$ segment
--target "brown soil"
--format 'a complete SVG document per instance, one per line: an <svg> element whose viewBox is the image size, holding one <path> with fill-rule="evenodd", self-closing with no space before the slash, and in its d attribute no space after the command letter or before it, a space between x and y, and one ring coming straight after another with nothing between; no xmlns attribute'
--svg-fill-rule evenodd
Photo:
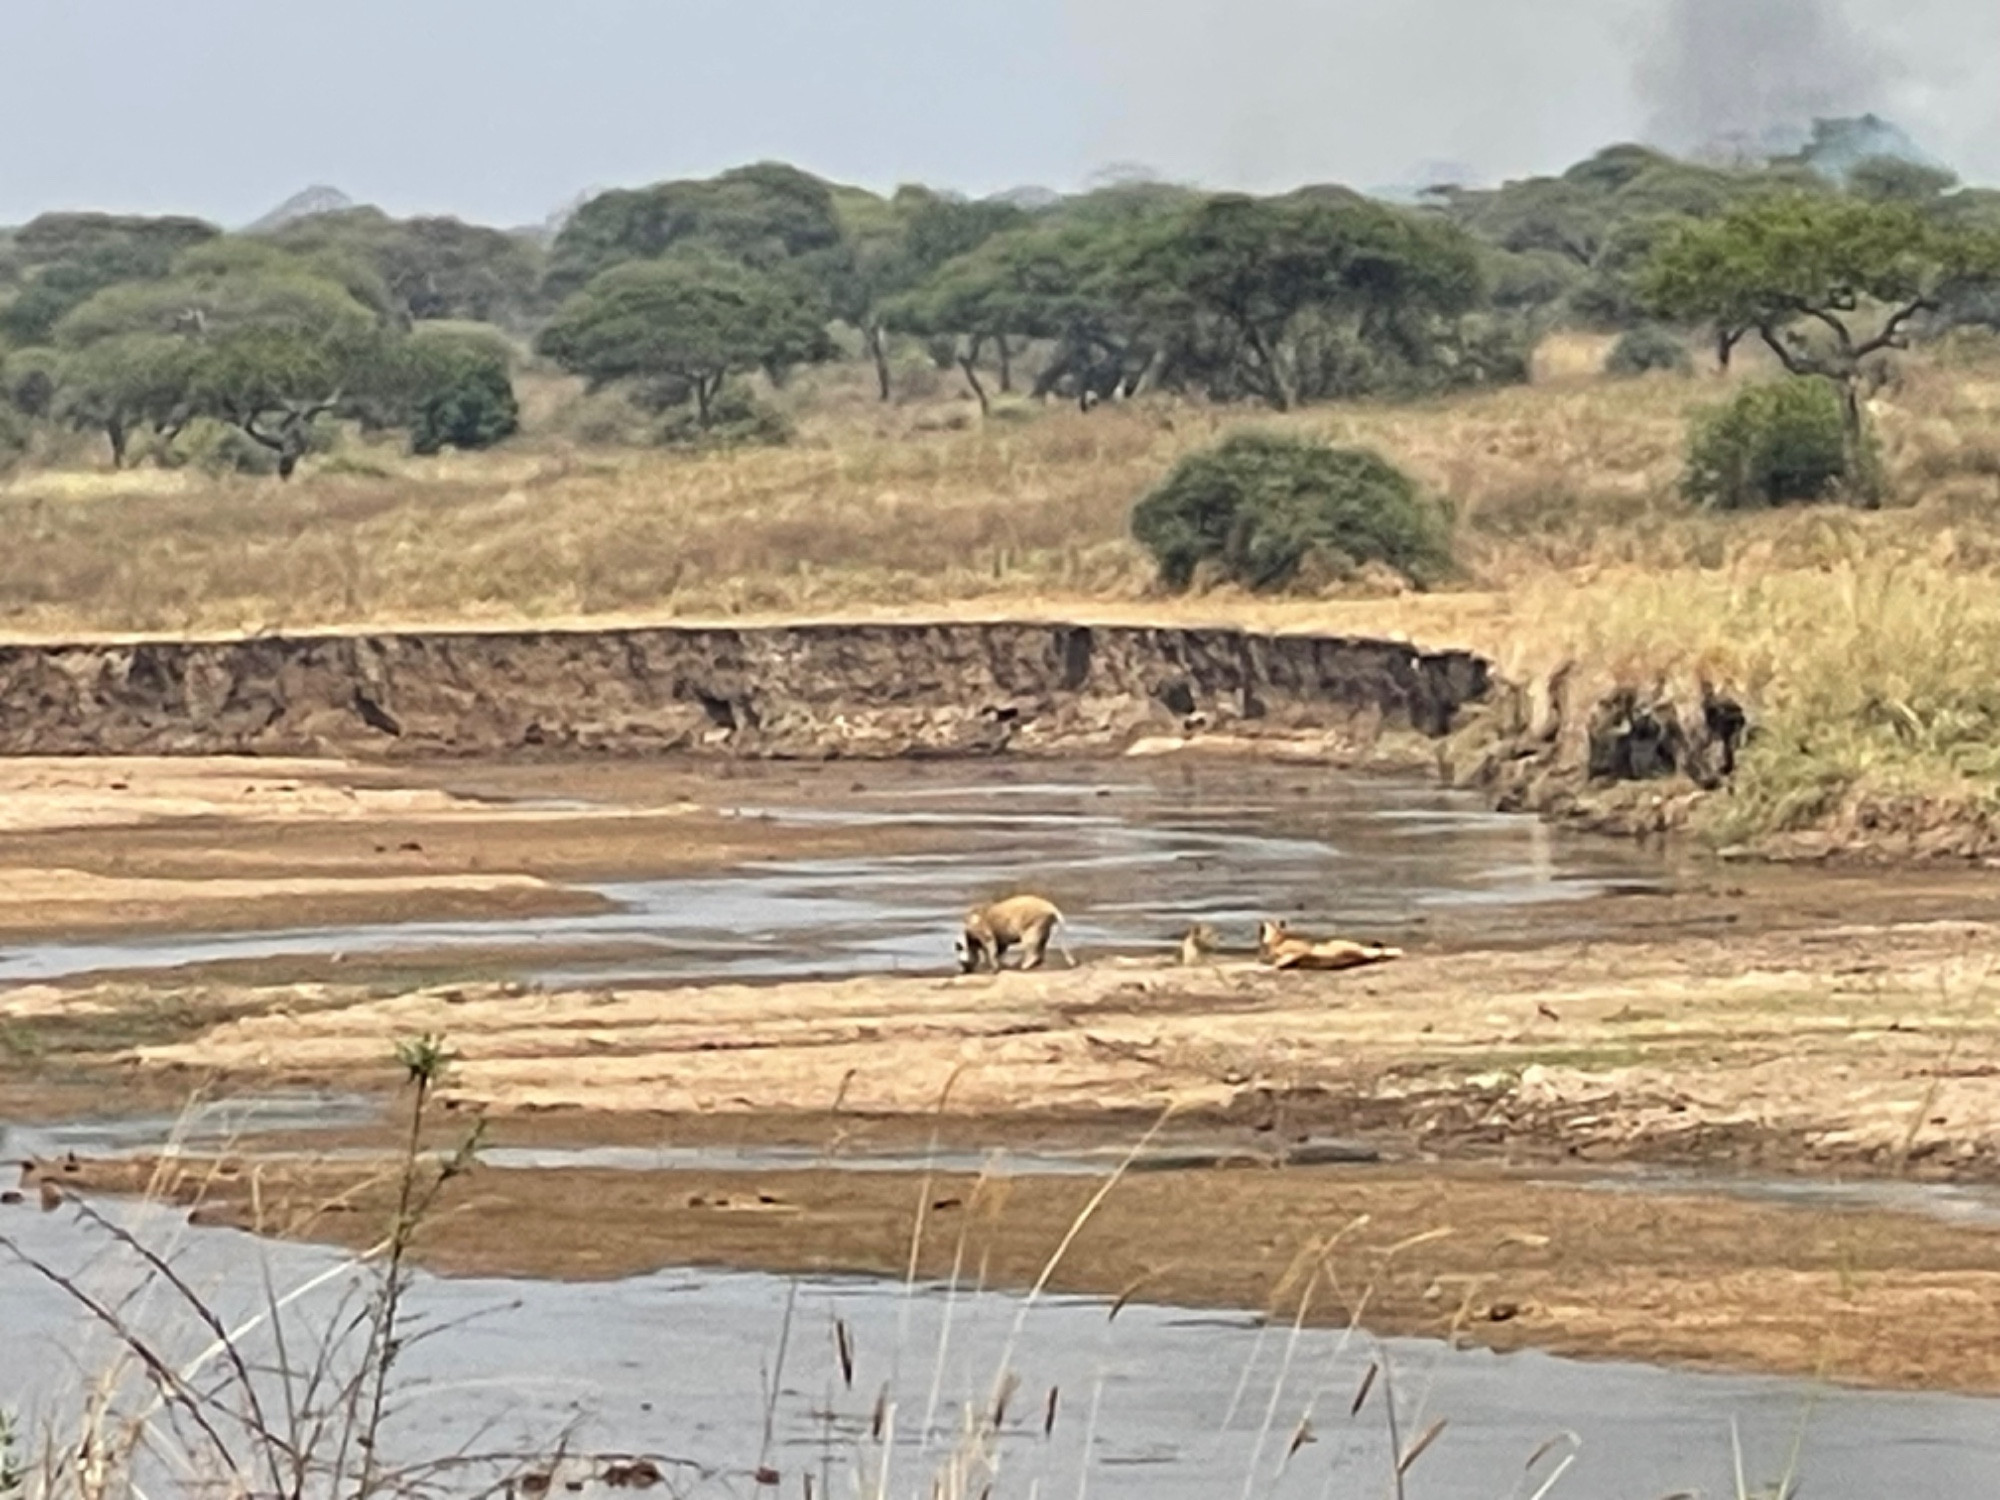
<svg viewBox="0 0 2000 1500"><path fill-rule="evenodd" d="M1694 1196L1611 1191L1433 1169L1295 1168L1126 1175L1090 1210L1101 1183L1089 1179L838 1172L475 1171L451 1183L419 1235L419 1260L448 1274L599 1279L694 1263L793 1272L907 1273L915 1243L919 1276L1019 1289L1034 1285L1054 1259L1050 1289L1187 1305L1252 1308L1326 1325L1360 1319L1376 1331L1454 1337L1492 1347L1762 1370L1891 1387L2000 1392L2000 1233L1869 1211L1826 1212ZM143 1184L195 1205L197 1220L367 1247L393 1218L393 1170L194 1163L157 1176L150 1164L54 1173L74 1185L125 1190ZM1055 1260L1062 1238L1088 1212L1072 1246Z"/></svg>

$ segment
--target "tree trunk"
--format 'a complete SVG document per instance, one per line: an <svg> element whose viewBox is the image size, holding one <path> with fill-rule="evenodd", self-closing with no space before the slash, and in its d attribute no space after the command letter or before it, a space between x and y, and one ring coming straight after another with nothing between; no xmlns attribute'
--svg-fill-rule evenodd
<svg viewBox="0 0 2000 1500"><path fill-rule="evenodd" d="M865 332L866 345L874 367L878 384L879 399L884 403L891 402L893 394L890 369L887 358L885 337L880 324L871 322Z"/></svg>
<svg viewBox="0 0 2000 1500"><path fill-rule="evenodd" d="M1012 357L1013 353L1006 335L1002 334L996 338L998 360L999 388L1003 394L1011 394L1013 389L1012 372Z"/></svg>
<svg viewBox="0 0 2000 1500"><path fill-rule="evenodd" d="M1857 372L1851 372L1836 381L1842 409L1844 461L1848 486L1863 508L1872 510L1880 508L1881 498L1867 455L1865 420Z"/></svg>
<svg viewBox="0 0 2000 1500"><path fill-rule="evenodd" d="M960 357L960 366L969 386L979 405L982 417L990 415L990 400L977 372L976 354L969 353Z"/></svg>
<svg viewBox="0 0 2000 1500"><path fill-rule="evenodd" d="M1167 358L1166 350L1162 348L1153 352L1140 372L1128 385L1128 396L1135 397L1144 395L1151 391L1158 382L1165 369Z"/></svg>
<svg viewBox="0 0 2000 1500"><path fill-rule="evenodd" d="M1245 333L1263 373L1267 398L1274 409L1281 413L1291 411L1296 405L1296 395L1282 369L1274 348L1259 329L1252 324L1246 324Z"/></svg>
<svg viewBox="0 0 2000 1500"><path fill-rule="evenodd" d="M301 454L295 447L288 443L279 453L277 467L277 474L281 481L290 479L296 470Z"/></svg>
<svg viewBox="0 0 2000 1500"><path fill-rule="evenodd" d="M713 393L707 376L697 375L694 384L694 392L696 400L698 424L703 430L707 430L711 423L711 405Z"/></svg>
<svg viewBox="0 0 2000 1500"><path fill-rule="evenodd" d="M106 421L105 430L111 451L114 470L119 470L124 467L128 442L128 431L123 419L114 416Z"/></svg>
<svg viewBox="0 0 2000 1500"><path fill-rule="evenodd" d="M1748 330L1740 328L1721 327L1717 329L1716 350L1718 369L1720 373L1727 374L1731 367L1733 351Z"/></svg>

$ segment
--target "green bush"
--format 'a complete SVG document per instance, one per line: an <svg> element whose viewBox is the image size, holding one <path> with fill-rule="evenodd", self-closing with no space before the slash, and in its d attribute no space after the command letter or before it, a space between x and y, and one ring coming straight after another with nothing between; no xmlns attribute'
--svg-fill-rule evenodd
<svg viewBox="0 0 2000 1500"><path fill-rule="evenodd" d="M1153 556L1168 588L1187 589L1204 563L1214 565L1226 577L1255 589L1279 589L1296 582L1304 571L1345 576L1369 562L1387 564L1421 586L1439 580L1450 567L1449 518L1441 506L1423 496L1412 481L1375 454L1272 433L1241 432L1208 450L1189 455L1133 509L1132 534Z"/></svg>
<svg viewBox="0 0 2000 1500"><path fill-rule="evenodd" d="M407 414L412 452L430 456L449 446L462 450L486 449L512 436L519 429L519 410L512 383L507 350L497 339L428 329L412 336L402 357L406 366Z"/></svg>
<svg viewBox="0 0 2000 1500"><path fill-rule="evenodd" d="M17 351L0 360L0 404L5 404L25 418L46 418L53 409L59 385L59 362L55 351L43 348L30 348Z"/></svg>
<svg viewBox="0 0 2000 1500"><path fill-rule="evenodd" d="M0 472L4 472L15 466L27 453L32 436L29 421L8 406L0 405Z"/></svg>
<svg viewBox="0 0 2000 1500"><path fill-rule="evenodd" d="M661 446L701 448L751 446L780 446L792 440L793 424L784 412L757 397L751 389L738 382L725 385L711 400L708 425L702 426L693 406L679 407L669 411L654 433Z"/></svg>
<svg viewBox="0 0 2000 1500"><path fill-rule="evenodd" d="M1848 475L1842 408L1833 385L1820 379L1792 377L1747 387L1726 402L1697 416L1691 429L1683 488L1689 499L1717 509L1736 510L1827 499L1846 482L1864 483L1867 475Z"/></svg>
<svg viewBox="0 0 2000 1500"><path fill-rule="evenodd" d="M1658 324L1643 324L1624 333L1615 344L1606 361L1605 369L1608 374L1625 377L1655 372L1691 374L1695 365L1684 340Z"/></svg>
<svg viewBox="0 0 2000 1500"><path fill-rule="evenodd" d="M209 476L232 474L268 476L276 473L278 456L269 448L256 442L236 426L200 416L188 422L172 439L159 444L154 457L163 468L176 469L190 466Z"/></svg>

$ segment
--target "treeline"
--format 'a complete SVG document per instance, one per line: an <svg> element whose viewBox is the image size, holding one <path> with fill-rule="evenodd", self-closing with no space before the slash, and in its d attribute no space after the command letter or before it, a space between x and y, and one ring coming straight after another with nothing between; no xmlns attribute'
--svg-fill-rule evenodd
<svg viewBox="0 0 2000 1500"><path fill-rule="evenodd" d="M343 209L233 236L197 219L50 213L0 237L0 449L41 425L101 432L115 461L182 461L194 432L241 463L289 474L335 419L406 432L417 451L489 445L517 429L512 373L524 349L630 400L682 435L760 428L746 376L781 384L802 364L862 361L886 401L914 362L956 372L983 407L997 391L1089 404L1161 389L1282 409L1329 398L1426 392L1524 378L1533 343L1554 325L1649 331L1658 315L1728 351L1746 324L1649 291L1648 270L1681 232L1773 197L1887 204L1941 227L2000 230L2000 193L1959 188L1948 173L1886 156L1828 168L1811 154L1745 167L1704 166L1621 144L1556 175L1483 190L1440 188L1396 206L1332 186L1261 198L1131 180L1079 194L966 199L916 186L883 197L774 163L599 195L582 204L550 243L444 218L392 219L372 208ZM2000 322L2000 301L1987 290L1925 303L1923 323Z"/></svg>

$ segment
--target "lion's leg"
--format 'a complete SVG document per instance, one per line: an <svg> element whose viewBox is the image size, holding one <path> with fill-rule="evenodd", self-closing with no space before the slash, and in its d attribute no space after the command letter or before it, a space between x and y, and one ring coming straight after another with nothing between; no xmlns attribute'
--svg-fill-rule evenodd
<svg viewBox="0 0 2000 1500"><path fill-rule="evenodd" d="M1052 924L1042 921L1027 934L1026 943L1026 953L1021 966L1023 970L1033 970L1041 965L1050 939Z"/></svg>

